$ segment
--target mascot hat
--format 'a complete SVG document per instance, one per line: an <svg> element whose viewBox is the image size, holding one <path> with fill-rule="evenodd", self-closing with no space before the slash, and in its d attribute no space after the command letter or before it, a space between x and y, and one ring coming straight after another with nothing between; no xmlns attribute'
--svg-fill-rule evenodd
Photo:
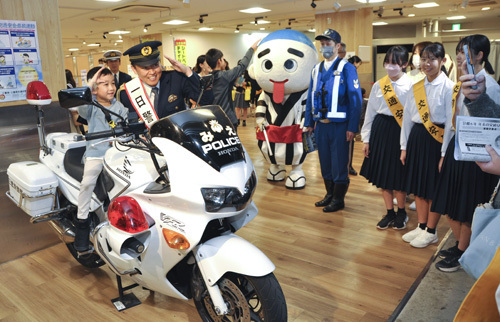
<svg viewBox="0 0 500 322"><path fill-rule="evenodd" d="M295 30L289 29L283 29L281 30L275 31L265 37L259 44L260 45L261 45L266 42L278 39L293 40L307 45L316 50L316 49L313 43L307 36L300 32Z"/></svg>

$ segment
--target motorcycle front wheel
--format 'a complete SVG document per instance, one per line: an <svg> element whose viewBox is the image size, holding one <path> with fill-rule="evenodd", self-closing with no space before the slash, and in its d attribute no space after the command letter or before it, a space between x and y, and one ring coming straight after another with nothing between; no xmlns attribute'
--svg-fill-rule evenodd
<svg viewBox="0 0 500 322"><path fill-rule="evenodd" d="M260 277L255 277L232 273L228 273L218 281L218 285L229 311L227 315L217 315L214 308L211 298L207 290L198 268L196 267L191 283L192 292L194 301L199 314L203 321L269 321L276 322L287 321L287 309L284 295L278 281L273 273Z"/></svg>

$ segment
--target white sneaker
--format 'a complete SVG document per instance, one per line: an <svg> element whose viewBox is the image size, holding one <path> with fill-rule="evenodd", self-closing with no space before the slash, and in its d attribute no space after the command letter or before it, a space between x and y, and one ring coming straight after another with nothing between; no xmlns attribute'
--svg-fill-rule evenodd
<svg viewBox="0 0 500 322"><path fill-rule="evenodd" d="M426 233L425 229L421 229L421 228L417 226L415 229L407 233L402 236L403 241L410 243L412 241L425 231Z"/></svg>
<svg viewBox="0 0 500 322"><path fill-rule="evenodd" d="M395 205L399 204L397 202L397 198L393 198L393 204Z"/></svg>
<svg viewBox="0 0 500 322"><path fill-rule="evenodd" d="M416 205L414 200L410 205L409 208L411 210L416 210Z"/></svg>
<svg viewBox="0 0 500 322"><path fill-rule="evenodd" d="M418 248L424 248L431 244L438 242L438 238L437 233L433 234L428 232L425 229L425 231L417 236L417 238L413 239L410 243L411 246Z"/></svg>

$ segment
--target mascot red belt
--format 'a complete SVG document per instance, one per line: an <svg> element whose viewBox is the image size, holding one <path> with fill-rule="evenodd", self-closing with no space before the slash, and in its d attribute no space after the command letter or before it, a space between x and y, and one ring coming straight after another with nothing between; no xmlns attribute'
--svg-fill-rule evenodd
<svg viewBox="0 0 500 322"><path fill-rule="evenodd" d="M281 181L286 179L286 187L290 189L301 189L305 187L306 178L301 166L306 156L302 142L302 130L310 76L312 70L318 60L317 51L312 41L302 33L291 29L285 29L273 32L264 38L260 43L254 55L253 64L249 68L249 75L256 80L263 91L258 100L256 109L257 133L258 144L264 157L271 164L266 178L270 181ZM291 166L291 170L287 176L286 172L286 166Z"/></svg>

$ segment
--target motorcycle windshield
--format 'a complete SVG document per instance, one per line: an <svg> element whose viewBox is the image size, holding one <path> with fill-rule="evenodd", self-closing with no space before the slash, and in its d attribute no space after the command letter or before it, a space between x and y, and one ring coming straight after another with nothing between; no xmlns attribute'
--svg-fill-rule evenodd
<svg viewBox="0 0 500 322"><path fill-rule="evenodd" d="M150 131L152 137L161 137L166 138L177 143L196 155L218 171L224 166L234 162L244 160L244 152L240 141L232 124L227 116L220 107L215 106L204 106L176 113L160 120L153 124Z"/></svg>

